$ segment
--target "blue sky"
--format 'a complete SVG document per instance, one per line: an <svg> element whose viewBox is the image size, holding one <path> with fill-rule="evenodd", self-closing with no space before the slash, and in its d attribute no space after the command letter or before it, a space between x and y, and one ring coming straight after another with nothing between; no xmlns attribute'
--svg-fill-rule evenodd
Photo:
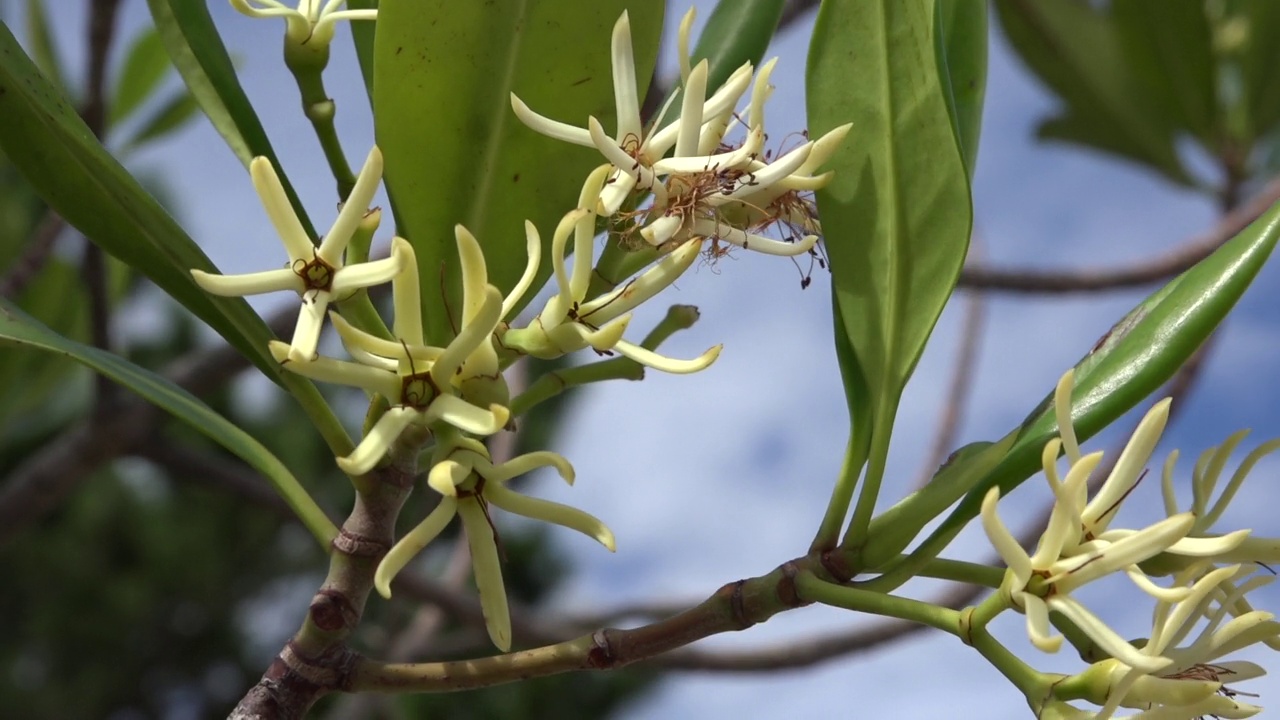
<svg viewBox="0 0 1280 720"><path fill-rule="evenodd" d="M791 264L739 253L734 258L690 274L665 299L700 306L702 321L663 347L674 356L691 356L718 342L726 346L717 364L702 374L680 377L651 372L643 383L620 383L594 390L583 399L559 449L577 466L578 483L569 490L544 477L538 493L585 509L607 521L619 538L613 556L577 535L557 532L555 541L574 557L578 570L559 598L566 611L598 609L625 602L703 597L724 582L760 574L805 551L841 462L848 424L832 347L827 279L821 275L803 292ZM996 31L993 35L986 111L975 186L976 232L984 261L1005 266L1092 268L1131 261L1159 252L1211 227L1217 214L1212 204L1139 169L1087 151L1035 143L1034 127L1056 105L1018 63ZM941 633L925 633L885 650L808 669L768 675L683 674L674 676L623 717L828 717L832 713L886 717L1027 717L1023 699L971 650ZM981 356L961 441L993 439L1006 433L1147 289L1084 297L995 296L990 299ZM1280 434L1274 375L1280 364L1279 270L1271 263L1226 326L1202 380L1160 449L1183 448L1183 488L1192 457L1240 427L1254 427L1256 442ZM282 254L242 167L211 129L201 124L134 158L134 167L162 172L186 228L226 273L278 266ZM217 0L210 6L242 68L241 78L302 198L318 223L332 216L332 183L278 53L283 23L245 19ZM889 467L886 505L916 478L927 451L960 340L960 306L947 309L903 401ZM803 75L809 20L780 35L770 53L780 56L768 121L774 138L804 127ZM752 648L803 639L869 623L849 613L811 606L742 633L707 641L708 648ZM326 80L338 103L338 125L353 163L362 157L372 137L371 122L343 27ZM1234 522L1270 536L1280 534L1275 462L1263 462L1233 508ZM1098 612L1133 637L1147 634L1149 607L1133 589L1117 583L1085 595ZM998 622L999 636L1038 668L1069 672L1079 668L1067 652L1047 657L1023 642L1020 616ZM1002 505L1004 518L1034 517L1047 493L1034 480ZM1127 518L1139 523L1160 513L1157 483L1149 482L1126 505ZM964 532L948 556L979 558L989 552L981 532ZM83 32L83 18L74 14L61 27L69 52ZM143 2L130 2L124 11L127 28L148 22ZM1263 705L1279 702L1262 680L1242 689L1263 693ZM263 309L297 301L272 296L254 300ZM671 7L672 31L683 6ZM698 2L704 19L714 3ZM1262 596L1280 607L1279 593Z"/></svg>

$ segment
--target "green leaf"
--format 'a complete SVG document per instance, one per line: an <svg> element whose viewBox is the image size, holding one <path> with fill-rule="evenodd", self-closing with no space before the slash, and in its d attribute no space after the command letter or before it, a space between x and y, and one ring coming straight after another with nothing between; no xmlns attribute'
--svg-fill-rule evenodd
<svg viewBox="0 0 1280 720"><path fill-rule="evenodd" d="M1040 129L1040 137L1077 143L1133 160L1157 170L1175 182L1188 185L1194 184L1177 157L1171 133L1158 107L1135 81L1126 63L1116 27L1105 11L1075 0L996 0L996 10L1009 42L1032 71L1066 103L1061 115L1045 120Z"/></svg>
<svg viewBox="0 0 1280 720"><path fill-rule="evenodd" d="M146 275L164 291L212 327L267 375L294 394L338 455L351 451L351 442L312 383L298 376L284 372L267 350L267 342L274 336L243 299L211 298L196 285L189 272L193 268L217 272L199 247L95 138L63 96L42 77L5 26L0 26L0 147L50 207L107 252Z"/></svg>
<svg viewBox="0 0 1280 720"><path fill-rule="evenodd" d="M511 111L510 94L514 92L541 114L581 126L593 115L607 127L614 126L614 97L610 68L610 31L623 11L629 10L641 96L652 73L664 5L646 0L584 0L577 2L456 3L443 0L382 0L375 39L374 100L376 137L385 157L385 179L399 230L414 246L420 267L428 341L441 345L451 336L451 320L441 307L457 312L461 303L453 225L463 223L484 246L491 282L506 293L515 285L526 264L524 220L531 220L541 232L547 258L553 229L563 214L576 206L582 180L602 160L598 152L547 138L525 127ZM550 276L550 263L544 261L539 278Z"/></svg>
<svg viewBox="0 0 1280 720"><path fill-rule="evenodd" d="M1242 87L1243 105L1246 111L1246 136L1249 141L1272 133L1280 122L1280 83L1276 82L1277 68L1280 68L1280 44L1275 39L1280 36L1280 4L1271 0L1238 0L1237 6L1244 21L1245 36L1238 60Z"/></svg>
<svg viewBox="0 0 1280 720"><path fill-rule="evenodd" d="M174 93L143 121L123 144L123 149L130 150L165 137L187 125L200 108L185 87Z"/></svg>
<svg viewBox="0 0 1280 720"><path fill-rule="evenodd" d="M1127 315L1076 365L1072 416L1076 433L1081 442L1102 430L1167 382L1226 317L1270 256L1280 238L1280 202L1220 249L1146 299ZM933 518L923 508L943 508L963 496L959 505L904 564L885 576L877 587L886 591L906 580L924 562L936 556L979 511L983 497L991 486L999 487L1003 496L1040 470L1042 448L1058 431L1050 393L1022 425L1000 442L1009 444L1007 453L991 471L967 477L970 482L928 486L889 510L923 525ZM890 553L879 546L879 537L873 537L867 545L867 557L885 558ZM897 534L885 524L886 537Z"/></svg>
<svg viewBox="0 0 1280 720"><path fill-rule="evenodd" d="M39 323L6 300L0 300L0 338L21 345L29 346L69 357L124 385L226 448L263 474L271 483L325 549L336 535L337 529L314 500L281 462L255 439L215 412L197 398L159 375L100 349L78 343L60 335Z"/></svg>
<svg viewBox="0 0 1280 720"><path fill-rule="evenodd" d="M349 23L358 61L369 99L372 103L374 45L376 33L376 22L355 22ZM350 9L377 9L378 4L377 0L348 0L347 5Z"/></svg>
<svg viewBox="0 0 1280 720"><path fill-rule="evenodd" d="M856 532L869 521L887 453L890 432L901 393L954 286L967 251L972 215L966 170L956 139L935 52L933 0L834 0L823 3L815 26L807 74L808 106L811 131L815 136L848 122L855 128L827 165L835 177L816 197L831 263L833 291L857 367L866 386L871 426L853 427L854 434L870 434L869 468L850 532ZM844 514L833 507L823 525L825 537Z"/></svg>
<svg viewBox="0 0 1280 720"><path fill-rule="evenodd" d="M110 124L114 125L126 119L141 106L158 87L171 65L163 43L155 28L147 28L135 38L129 49L114 88L114 96L108 107Z"/></svg>
<svg viewBox="0 0 1280 720"><path fill-rule="evenodd" d="M1125 0L1112 3L1111 10L1126 63L1136 82L1150 94L1153 104L1150 108L1176 132L1184 132L1194 136L1210 151L1215 151L1219 143L1217 77L1219 72L1212 34L1204 0Z"/></svg>
<svg viewBox="0 0 1280 720"><path fill-rule="evenodd" d="M755 66L759 65L775 32L786 0L720 0L716 6L699 36L691 57L691 67L703 59L709 60L707 88L711 91L720 87L739 66L748 61Z"/></svg>
<svg viewBox="0 0 1280 720"><path fill-rule="evenodd" d="M39 68L52 83L65 92L69 91L66 85L64 73L56 41L52 33L45 13L43 0L28 0L26 13L28 36L32 57Z"/></svg>
<svg viewBox="0 0 1280 720"><path fill-rule="evenodd" d="M934 35L938 41L938 57L944 69L940 74L946 85L946 95L952 115L967 174L971 182L975 168L981 130L987 71L988 31L987 27L988 5L986 0L938 0L936 7L939 32Z"/></svg>

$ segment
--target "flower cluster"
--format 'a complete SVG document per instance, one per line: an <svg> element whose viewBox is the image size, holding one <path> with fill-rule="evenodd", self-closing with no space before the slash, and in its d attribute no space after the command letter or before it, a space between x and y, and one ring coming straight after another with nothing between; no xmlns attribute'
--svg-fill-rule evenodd
<svg viewBox="0 0 1280 720"><path fill-rule="evenodd" d="M254 185L289 255L287 268L237 276L220 276L192 270L196 283L213 294L234 296L290 289L302 298L292 342L272 342L268 349L286 370L317 381L361 388L373 400L364 438L337 464L352 477L368 474L388 457L415 458L429 437L434 443L426 483L442 497L435 509L393 547L377 568L375 586L385 596L395 575L457 516L467 536L490 637L504 651L511 645L510 623L499 563L500 543L490 506L580 531L614 550L614 537L600 521L576 509L516 494L503 483L537 467L552 466L570 483L574 472L566 459L552 452L536 452L496 463L482 441L511 424L511 397L502 370L522 354L548 359L589 348L670 373L692 373L708 367L720 353L719 345L690 360L673 359L623 339L634 309L672 284L704 253L723 254L721 243L768 254L790 256L813 252L820 231L808 194L828 181L830 174L815 174L849 130L845 126L772 159L764 152L764 107L774 62L766 63L757 75L750 63L741 66L722 87L709 93L706 61L690 68L687 52L692 13L681 26L682 77L678 118L642 129L628 17L624 12L612 31L613 75L618 124L612 138L593 117L581 128L546 119L512 96L515 114L534 131L599 149L606 161L586 177L577 205L560 220L549 243L555 288L544 308L522 328L510 324L538 273L543 246L537 227L526 222L527 269L507 294L490 283L481 243L463 226L454 227L463 292L457 335L444 348L425 344L418 267L412 243L396 236L388 258L355 263L350 248L366 248L381 215L368 209L382 176L382 154L374 147L329 232L318 242L304 230L269 159L257 157L250 166ZM301 3L296 11L271 0L231 0L239 10L257 16L284 16L291 42L329 41L334 20L372 18L372 11L338 11L340 0ZM602 220L616 243L636 239L657 250L649 267L615 288L593 288L596 234ZM391 329L357 312L343 315L355 291L390 281L395 315ZM316 349L327 318L350 359L319 356ZM742 142L725 141L738 118L737 104L752 86ZM760 234L777 225L800 236L776 239Z"/></svg>
<svg viewBox="0 0 1280 720"><path fill-rule="evenodd" d="M1034 553L1027 555L997 514L998 488L989 490L981 507L984 531L1008 567L999 592L1009 606L1025 613L1030 641L1043 651L1056 652L1064 638L1051 627L1051 612L1074 626L1109 657L1055 686L1055 692L1091 700L1104 707L1095 716L1106 720L1121 706L1161 710L1159 717L1193 718L1201 716L1246 717L1260 710L1235 699L1224 683L1243 681L1264 673L1253 663L1219 662L1219 658L1255 643L1273 643L1280 639L1280 626L1269 613L1254 610L1245 603L1245 594L1272 579L1261 576L1237 583L1254 570L1240 561L1261 562L1274 541L1252 541L1247 530L1215 535L1207 530L1222 509L1205 514L1204 505L1234 443L1212 452L1197 466L1196 499L1191 511L1177 511L1170 480L1176 452L1165 467L1166 518L1139 530L1111 527L1119 508L1145 474L1145 468L1168 421L1170 400L1160 401L1146 414L1098 491L1089 498L1088 480L1102 460L1102 452L1082 456L1071 422L1072 371L1067 372L1056 389L1055 404L1060 436L1047 443L1042 456L1044 474L1055 499L1050 519ZM1156 600L1151 637L1136 643L1123 638L1071 594L1083 585L1123 571L1136 586ZM1231 483L1220 504L1228 500L1254 462L1277 445L1270 443L1251 455ZM1059 476L1057 464L1062 453L1071 467L1063 478ZM1060 717L1073 717L1073 707L1062 703L1055 711ZM1166 588L1151 578L1159 574L1171 574L1172 584ZM1182 644L1197 626L1200 632L1194 641ZM1177 568L1170 573L1156 571L1156 566Z"/></svg>

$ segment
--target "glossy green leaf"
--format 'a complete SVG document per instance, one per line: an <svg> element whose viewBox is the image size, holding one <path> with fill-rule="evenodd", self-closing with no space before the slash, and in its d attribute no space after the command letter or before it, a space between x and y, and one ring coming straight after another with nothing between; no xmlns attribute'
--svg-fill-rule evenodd
<svg viewBox="0 0 1280 720"><path fill-rule="evenodd" d="M366 22L349 23L358 61L369 98L372 103L374 45L376 32L376 23ZM347 5L350 9L377 9L378 5L377 0L348 0Z"/></svg>
<svg viewBox="0 0 1280 720"><path fill-rule="evenodd" d="M1153 168L1175 182L1189 185L1193 183L1176 154L1173 138L1161 111L1129 72L1118 32L1107 11L1077 0L996 0L997 13L1009 42L1029 68L1065 103L1062 114L1043 121L1040 137L1077 143L1133 160Z"/></svg>
<svg viewBox="0 0 1280 720"><path fill-rule="evenodd" d="M200 108L185 87L174 93L141 122L140 126L124 141L122 147L127 150L161 139L179 130L193 119Z"/></svg>
<svg viewBox="0 0 1280 720"><path fill-rule="evenodd" d="M255 439L215 412L197 398L160 376L111 353L67 339L39 323L7 301L0 301L0 339L69 357L122 384L220 444L263 474L271 483L325 549L337 534L337 529L322 510L282 463Z"/></svg>
<svg viewBox="0 0 1280 720"><path fill-rule="evenodd" d="M525 127L511 111L510 94L515 91L534 111L585 128L588 115L598 117L607 128L614 125L614 95L610 70L610 30L624 10L629 11L641 97L651 75L661 29L663 4L644 0L594 0L574 2L459 3L442 0L382 0L375 43L374 98L376 138L385 156L385 179L400 233L414 244L420 267L427 338L439 344L451 337L453 324L441 307L446 306L456 315L461 305L453 225L463 223L484 246L491 282L505 292L514 286L526 266L524 220L531 220L540 231L548 257L552 231L564 213L576 207L582 180L602 159L597 151L546 138ZM540 278L550 276L550 263L543 262Z"/></svg>
<svg viewBox="0 0 1280 720"><path fill-rule="evenodd" d="M1250 141L1273 132L1280 123L1280 84L1277 80L1277 70L1280 66L1280 9L1280 4L1271 0L1237 0L1244 31L1238 62L1242 87L1243 103L1246 113L1245 123L1247 136Z"/></svg>
<svg viewBox="0 0 1280 720"><path fill-rule="evenodd" d="M311 416L336 453L345 454L350 448L350 441L312 384L296 375L284 373L266 349L272 333L243 299L211 298L193 282L189 270L195 268L217 272L203 251L110 154L105 150L62 95L42 77L5 26L0 26L0 147L48 205L100 247L143 274L215 330L267 375L290 390Z"/></svg>
<svg viewBox="0 0 1280 720"><path fill-rule="evenodd" d="M967 175L953 127L935 52L933 0L828 0L820 8L810 49L807 83L810 129L815 137L839 125L852 122L854 129L827 165L836 175L817 198L831 265L833 290L860 376L865 379L872 427L854 427L854 432L872 435L867 479L850 529L864 528L874 504L898 401L957 279L967 251L972 217ZM830 513L823 526L828 534L834 519Z"/></svg>
<svg viewBox="0 0 1280 720"><path fill-rule="evenodd" d="M109 122L114 125L127 118L140 107L159 86L171 66L164 44L155 28L147 28L135 37L128 50L124 63L114 84L114 94L108 106Z"/></svg>
<svg viewBox="0 0 1280 720"><path fill-rule="evenodd" d="M65 76L55 37L51 32L44 6L44 0L27 0L26 15L28 40L32 58L40 69L53 84L65 91L67 90Z"/></svg>
<svg viewBox="0 0 1280 720"><path fill-rule="evenodd" d="M747 61L759 65L774 35L786 0L719 0L699 36L692 53L691 66L704 59L709 60L707 88L712 89L719 88L737 68Z"/></svg>
<svg viewBox="0 0 1280 720"><path fill-rule="evenodd" d="M1147 298L1125 317L1076 365L1072 423L1081 442L1102 430L1163 385L1218 326L1255 278L1280 239L1280 204L1276 205L1219 250ZM1025 422L1000 442L1009 444L1007 454L991 471L968 477L968 484L931 485L900 503L899 516L914 518L919 527L933 518L922 509L945 507L964 496L959 505L918 549L911 559L880 582L886 590L909 578L915 567L933 557L979 512L982 499L989 488L996 485L1004 495L1039 470L1042 447L1058 433L1050 393ZM886 558L874 537L867 546L868 557Z"/></svg>
<svg viewBox="0 0 1280 720"><path fill-rule="evenodd" d="M1216 149L1220 138L1218 123L1218 66L1211 28L1204 0L1125 0L1112 3L1111 11L1126 64L1136 83L1149 93L1154 103L1152 109L1176 132L1186 132L1196 137L1210 150Z"/></svg>
<svg viewBox="0 0 1280 720"><path fill-rule="evenodd" d="M946 84L946 92L968 177L972 180L975 167L981 131L987 72L988 34L987 20L988 6L986 0L938 0L935 7L938 14L938 56L945 70L940 73Z"/></svg>

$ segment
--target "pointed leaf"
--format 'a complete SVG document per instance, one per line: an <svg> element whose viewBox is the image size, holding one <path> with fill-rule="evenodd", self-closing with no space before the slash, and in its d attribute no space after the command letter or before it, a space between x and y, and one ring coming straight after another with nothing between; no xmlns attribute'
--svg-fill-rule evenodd
<svg viewBox="0 0 1280 720"><path fill-rule="evenodd" d="M936 35L939 42L938 57L944 69L940 74L946 84L946 93L968 177L971 182L976 163L982 120L987 71L988 32L987 27L988 5L986 0L938 0L936 5L940 31Z"/></svg>
<svg viewBox="0 0 1280 720"><path fill-rule="evenodd" d="M226 448L263 474L272 484L325 549L337 534L337 529L314 500L281 462L255 439L215 412L197 398L159 375L110 353L66 339L39 323L7 301L0 299L0 339L67 356L124 385Z"/></svg>
<svg viewBox="0 0 1280 720"><path fill-rule="evenodd" d="M184 87L172 95L164 102L148 117L141 124L122 145L123 149L130 150L165 137L187 125L200 109L188 90Z"/></svg>
<svg viewBox="0 0 1280 720"><path fill-rule="evenodd" d="M1242 86L1243 102L1246 112L1247 138L1252 140L1272 133L1280 122L1280 83L1276 83L1276 72L1280 65L1280 44L1275 39L1280 36L1280 4L1271 0L1237 0L1246 33L1238 60Z"/></svg>
<svg viewBox="0 0 1280 720"><path fill-rule="evenodd" d="M385 157L385 177L399 232L414 244L419 263L428 340L440 344L452 335L451 320L441 309L442 305L458 313L460 293L453 225L463 223L484 246L491 282L505 293L513 288L526 266L524 220L531 220L541 232L547 258L553 229L563 214L576 206L582 180L602 159L597 151L546 138L525 127L512 113L509 96L513 91L539 113L585 128L589 114L612 128L615 104L609 63L611 28L624 10L629 11L641 96L652 73L664 4L640 0L582 0L575 2L456 3L443 0L381 0L375 41L374 98L376 136ZM540 279L550 275L550 263L543 263Z"/></svg>
<svg viewBox="0 0 1280 720"><path fill-rule="evenodd" d="M1280 239L1280 202L1220 249L1147 298L1116 324L1076 366L1073 399L1073 425L1081 442L1102 430L1163 385L1218 326L1255 278ZM900 516L916 518L922 527L931 517L913 513L914 508L943 507L964 496L959 505L916 551L912 559L887 576L879 589L886 590L909 578L920 563L936 555L977 514L986 491L996 485L1004 495L1038 471L1043 447L1058 432L1050 393L1023 424L999 443L1010 443L1007 455L989 472L973 477L968 484L931 485L902 502ZM867 548L871 554L877 541L873 537Z"/></svg>
<svg viewBox="0 0 1280 720"><path fill-rule="evenodd" d="M854 129L827 165L835 177L817 198L832 270L832 284L843 327L867 390L872 427L854 427L854 433L872 435L868 483L854 517L854 527L867 522L888 447L888 437L901 393L954 286L967 251L972 215L966 171L958 145L935 52L935 16L933 0L830 0L821 5L810 49L807 81L810 128L815 137L839 125L852 122ZM830 531L830 515L823 526Z"/></svg>
<svg viewBox="0 0 1280 720"><path fill-rule="evenodd" d="M110 125L114 125L124 120L137 110L158 87L171 65L162 40L154 28L147 28L134 38L127 53L124 63L114 84L114 95L108 107Z"/></svg>

